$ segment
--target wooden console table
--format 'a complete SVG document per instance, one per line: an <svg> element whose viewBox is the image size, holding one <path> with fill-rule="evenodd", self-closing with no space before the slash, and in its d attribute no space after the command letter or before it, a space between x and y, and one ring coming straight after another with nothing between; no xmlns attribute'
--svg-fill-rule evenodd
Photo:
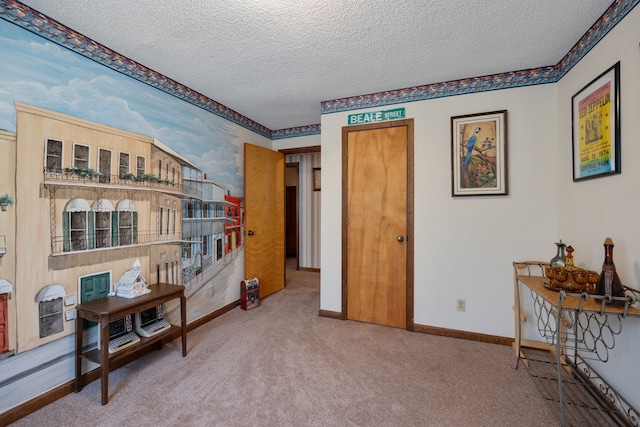
<svg viewBox="0 0 640 427"><path fill-rule="evenodd" d="M106 405L108 401L108 377L110 370L110 363L122 359L143 348L155 345L162 345L162 339L180 330L182 340L182 354L184 358L187 352L186 331L186 298L184 294L184 286L161 283L149 286L151 292L145 295L133 298L127 298L111 296L91 301L77 305L75 365L76 371L76 392L80 392L83 387L82 381L81 362L83 357L93 362L101 364L101 380L102 405ZM109 322L127 315L132 315L169 301L180 297L181 326L173 326L168 330L151 337L140 337L140 342L132 346L112 354L108 353ZM101 342L100 349L95 349L83 353L83 325L85 319L89 321L98 322L100 330L99 338Z"/></svg>
<svg viewBox="0 0 640 427"><path fill-rule="evenodd" d="M638 292L626 287L627 297L623 298L551 290L544 285L550 280L543 276L531 275L533 271L544 274L545 262L513 262L515 271L516 349L517 358L516 370L521 359L526 363L535 364L530 375L547 401L559 403L559 418L562 425L636 425L640 418L637 410L593 369L588 360L607 362L615 344L615 336L622 332L623 319L629 316L640 317L640 311L632 306L640 300ZM527 320L521 305L521 286L530 290L537 329L546 344L522 339L523 325ZM526 357L522 350L522 346L551 350L554 357ZM620 305L611 305L612 300Z"/></svg>

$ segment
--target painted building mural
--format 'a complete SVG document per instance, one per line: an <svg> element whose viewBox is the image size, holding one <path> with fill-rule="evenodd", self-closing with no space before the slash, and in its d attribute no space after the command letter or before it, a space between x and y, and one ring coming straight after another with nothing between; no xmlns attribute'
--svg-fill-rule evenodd
<svg viewBox="0 0 640 427"><path fill-rule="evenodd" d="M73 309L76 304L113 293L113 284L138 260L147 283L165 282L186 286L188 323L238 300L243 271L243 190L242 147L244 142L268 146L267 138L205 110L88 59L6 21L0 20L0 181L0 194L10 194L16 203L0 214L0 327L0 413L73 378ZM168 306L165 313L171 321L179 315L174 307ZM88 331L90 340L96 341L95 331Z"/></svg>

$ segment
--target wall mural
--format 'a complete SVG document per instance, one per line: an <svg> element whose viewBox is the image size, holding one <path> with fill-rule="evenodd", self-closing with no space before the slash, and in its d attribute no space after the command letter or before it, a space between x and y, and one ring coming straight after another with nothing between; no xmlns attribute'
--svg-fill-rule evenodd
<svg viewBox="0 0 640 427"><path fill-rule="evenodd" d="M33 227L52 240L30 256L39 258L28 267L23 265L9 266L11 255L0 261L0 279L11 279L13 297L1 300L0 313L6 317L0 349L0 413L73 377L72 338L73 323L61 315L85 298L84 282L101 284L107 292L139 257L149 282L179 283L186 286L188 322L203 317L239 298L239 284L244 273L242 228L243 224L243 143L249 139L266 140L245 128L70 51L6 21L0 20L0 169L11 165L8 154L16 150L15 183L0 172L0 193L16 191L14 209L29 209L28 215L15 214L14 223L0 223L0 234L12 235L6 224L14 224L16 239ZM167 306L165 312L171 321L177 316L176 307ZM60 317L52 321L43 321L43 310ZM68 184L81 179L81 189ZM83 165L83 149L89 154ZM145 187L153 179L153 191ZM90 169L96 177L85 176ZM42 363L42 354L51 361Z"/></svg>
<svg viewBox="0 0 640 427"><path fill-rule="evenodd" d="M3 60L0 69L0 129L15 130L15 114L12 102L18 101L103 124L157 138L198 166L212 180L224 186L233 195L243 195L242 170L242 142L236 135L240 127L190 104L180 101L168 94L141 83L89 60L5 21L0 21L0 46Z"/></svg>

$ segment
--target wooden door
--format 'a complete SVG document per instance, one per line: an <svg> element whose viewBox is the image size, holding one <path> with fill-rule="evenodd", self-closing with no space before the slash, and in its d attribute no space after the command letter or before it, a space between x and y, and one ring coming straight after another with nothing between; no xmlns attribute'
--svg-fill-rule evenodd
<svg viewBox="0 0 640 427"><path fill-rule="evenodd" d="M245 143L245 174L244 178L245 190L245 229L246 237L244 243L245 269L245 278L258 277L260 284L260 297L263 298L284 288L285 282L285 187L284 183L285 163L284 154L249 144Z"/></svg>
<svg viewBox="0 0 640 427"><path fill-rule="evenodd" d="M405 120L373 125L347 127L343 128L343 205L344 215L343 234L346 238L343 249L343 263L345 270L343 277L343 308L346 304L346 318L371 323L403 328L413 329L413 159L413 120Z"/></svg>

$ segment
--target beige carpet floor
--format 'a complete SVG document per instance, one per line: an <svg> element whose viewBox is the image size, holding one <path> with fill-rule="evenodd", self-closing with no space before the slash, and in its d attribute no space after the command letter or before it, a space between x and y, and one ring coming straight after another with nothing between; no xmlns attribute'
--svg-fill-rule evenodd
<svg viewBox="0 0 640 427"><path fill-rule="evenodd" d="M16 422L15 426L488 426L552 426L559 425L522 366L516 371L513 351L509 347L424 334L375 325L319 317L319 273L290 271L286 289L263 300L260 307L247 311L236 308L188 334L188 356L182 359L179 339L127 365L110 374L110 403L104 407L100 403L100 380L94 381L77 394L71 394Z"/></svg>

